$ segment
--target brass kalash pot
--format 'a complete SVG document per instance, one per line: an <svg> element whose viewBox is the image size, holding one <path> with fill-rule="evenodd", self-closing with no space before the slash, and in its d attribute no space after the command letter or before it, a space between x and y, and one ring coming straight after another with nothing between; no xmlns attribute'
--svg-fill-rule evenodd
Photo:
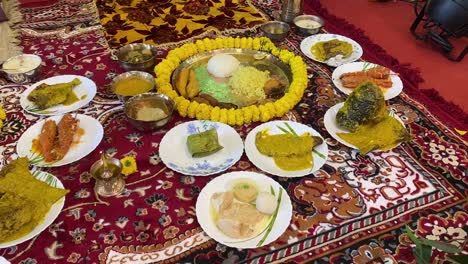
<svg viewBox="0 0 468 264"><path fill-rule="evenodd" d="M93 177L96 181L94 189L96 193L102 196L107 197L114 196L118 195L122 193L125 187L125 181L121 173L122 171L122 165L119 159L113 158L108 157L106 153L103 152L100 160L96 161L91 167L90 172Z"/></svg>

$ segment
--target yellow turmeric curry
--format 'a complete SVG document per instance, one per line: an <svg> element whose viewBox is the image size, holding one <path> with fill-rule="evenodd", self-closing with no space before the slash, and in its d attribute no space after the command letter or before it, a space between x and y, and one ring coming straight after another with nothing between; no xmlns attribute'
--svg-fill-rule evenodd
<svg viewBox="0 0 468 264"><path fill-rule="evenodd" d="M270 135L266 129L257 133L255 144L260 153L273 158L276 165L281 169L288 171L304 170L313 167L313 161L312 150L314 146L322 143L322 139L319 137L314 137L309 133L305 133L299 136L287 133Z"/></svg>
<svg viewBox="0 0 468 264"><path fill-rule="evenodd" d="M403 125L393 117L389 116L376 124L367 124L358 126L355 132L349 133L337 133L338 136L347 142L357 147L362 154L364 155L371 151L376 149L384 151L389 150L395 147L400 143L409 140L409 134Z"/></svg>

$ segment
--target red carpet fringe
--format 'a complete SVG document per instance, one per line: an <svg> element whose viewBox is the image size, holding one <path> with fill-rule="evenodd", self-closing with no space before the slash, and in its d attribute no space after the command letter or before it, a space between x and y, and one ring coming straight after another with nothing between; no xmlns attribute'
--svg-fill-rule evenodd
<svg viewBox="0 0 468 264"><path fill-rule="evenodd" d="M368 38L363 30L347 22L345 19L339 18L329 13L321 4L319 0L305 0L304 9L306 13L315 13L325 19L327 29L335 33L344 35L356 40L362 46L364 50L369 51L365 55L365 59L373 61L390 68L399 73L401 78L409 85L405 85L405 92L423 104L435 115L449 126L463 130L468 130L468 114L459 106L442 98L436 90L432 89L419 89L419 84L424 81L417 69L412 68L410 64L402 64L396 59L390 55L381 47Z"/></svg>

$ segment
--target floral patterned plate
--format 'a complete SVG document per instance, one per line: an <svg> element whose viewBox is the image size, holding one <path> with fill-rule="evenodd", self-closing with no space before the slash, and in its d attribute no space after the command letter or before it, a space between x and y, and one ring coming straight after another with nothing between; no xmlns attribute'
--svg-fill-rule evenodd
<svg viewBox="0 0 468 264"><path fill-rule="evenodd" d="M325 63L332 67L336 67L346 63L352 62L358 60L362 56L363 52L362 47L355 41L349 38L340 35L332 34L317 34L308 37L304 39L301 43L300 48L303 53L308 57L313 60L318 62ZM341 59L337 59L337 57L331 58L326 61L321 61L316 58L311 52L311 47L318 42L323 41L329 41L335 39L347 42L351 44L353 48L353 52L349 57Z"/></svg>
<svg viewBox="0 0 468 264"><path fill-rule="evenodd" d="M283 170L277 166L272 158L262 154L258 150L255 144L255 137L257 133L265 129L269 130L270 134L279 134L286 133L283 131L288 130L287 124L299 135L308 132L314 136L322 137L317 131L310 127L296 122L288 121L272 121L260 125L251 130L247 136L245 142L245 150L248 158L255 166L268 173L279 176L286 177L300 177L313 173L322 167L325 163L328 156L328 148L325 142L315 147L311 154L313 157L313 167L308 169L295 171L289 171Z"/></svg>
<svg viewBox="0 0 468 264"><path fill-rule="evenodd" d="M341 102L328 109L324 117L324 125L326 129L333 138L342 144L351 148L358 149L357 147L347 142L338 136L337 133L349 133L349 131L341 128L337 125L336 120L336 115L341 107L344 105L344 102ZM404 126L404 122L393 112L392 111L388 114L396 119Z"/></svg>
<svg viewBox="0 0 468 264"><path fill-rule="evenodd" d="M87 155L97 147L103 138L103 126L95 119L85 115L79 114L75 117L79 119L79 130L78 134L81 134L78 142L72 144L66 155L60 160L53 162L46 162L41 154L33 150L33 141L39 137L43 126L46 120L51 119L57 123L61 120L62 116L54 116L40 121L29 128L25 131L18 141L16 149L19 156L22 157L28 157L32 165L40 167L56 167L72 163L79 160Z"/></svg>
<svg viewBox="0 0 468 264"><path fill-rule="evenodd" d="M243 151L243 143L241 137L232 127L222 123L203 120L196 120L180 124L168 131L161 141L159 148L159 154L162 160L167 167L173 170L186 175L201 176L205 176L215 174L226 170L236 163L242 155ZM218 134L219 142L223 149L215 153L205 157L199 158L193 158L188 150L186 142L187 136L205 131L215 127Z"/></svg>
<svg viewBox="0 0 468 264"><path fill-rule="evenodd" d="M50 225L53 223L60 213L64 205L65 201L65 197L63 197L52 206L42 222L38 225L28 234L20 238L8 242L0 243L0 248L6 248L17 245L30 239L38 235L43 231ZM33 176L42 181L46 182L48 185L59 188L64 189L64 187L61 181L53 175L46 172L34 171L36 172L32 172Z"/></svg>
<svg viewBox="0 0 468 264"><path fill-rule="evenodd" d="M20 103L23 109L28 112L33 114L50 116L55 115L59 115L74 111L86 105L93 99L96 94L97 89L95 83L91 80L83 76L73 75L62 75L60 76L56 76L43 80L32 85L24 92L21 95L20 99ZM74 103L69 105L65 105L61 104L44 109L38 109L36 105L27 98L29 94L41 84L45 83L48 84L53 84L69 82L75 78L79 78L82 83L73 88L73 91L79 99L78 101Z"/></svg>
<svg viewBox="0 0 468 264"><path fill-rule="evenodd" d="M286 191L281 185L271 178L259 173L244 171L237 171L224 174L213 179L202 189L197 199L196 206L196 214L198 222L206 234L218 242L230 247L241 248L255 248L263 246L273 242L282 235L289 226L292 216L292 204L289 196ZM270 192L276 197L282 196L279 205L277 215L272 217L268 223L271 227L271 230L268 234L268 228L266 228L260 233L249 239L235 239L226 235L218 229L212 217L211 208L212 207L211 200L212 195L217 192L223 192L228 191L232 182L243 178L247 178L255 182L259 189L258 192Z"/></svg>
<svg viewBox="0 0 468 264"><path fill-rule="evenodd" d="M377 67L381 67L380 65L367 62L354 62L345 64L338 67L334 70L332 76L332 80L334 84L339 90L348 95L354 90L343 86L341 81L340 76L345 73L361 71L372 68ZM391 71L391 74L390 78L393 84L389 89L383 89L385 100L389 100L399 95L403 88L403 84L399 76L395 72Z"/></svg>

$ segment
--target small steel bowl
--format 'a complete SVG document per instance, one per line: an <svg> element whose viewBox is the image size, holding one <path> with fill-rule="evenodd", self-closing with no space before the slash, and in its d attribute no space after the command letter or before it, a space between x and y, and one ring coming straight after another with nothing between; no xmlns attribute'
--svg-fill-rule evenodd
<svg viewBox="0 0 468 264"><path fill-rule="evenodd" d="M40 74L42 66L42 60L39 56L31 54L21 54L23 55L18 55L10 58L5 61L2 66L1 69L9 80L15 83L22 84L36 82ZM6 65L13 60L25 58L26 57L32 58L39 65L28 71L23 71L11 70L5 69L5 65Z"/></svg>
<svg viewBox="0 0 468 264"><path fill-rule="evenodd" d="M323 19L317 16L311 15L300 15L302 16L297 16L293 21L294 24L300 33L306 35L312 35L318 33L323 27L325 23ZM312 23L316 22L320 24L320 26L316 27L305 27L300 23L308 23L309 21L313 21Z"/></svg>
<svg viewBox="0 0 468 264"><path fill-rule="evenodd" d="M122 47L118 49L115 53L121 66L127 71L142 71L151 72L156 64L156 54L157 50L155 46L149 44L139 43L135 43L133 44L129 44ZM140 62L134 63L126 61L125 59L128 54L133 51L142 51L145 50L149 50L152 54L151 58Z"/></svg>
<svg viewBox="0 0 468 264"><path fill-rule="evenodd" d="M287 36L290 30L290 26L287 23L279 21L273 21L263 24L260 28L260 30L269 38L273 41L280 41L284 40Z"/></svg>
<svg viewBox="0 0 468 264"><path fill-rule="evenodd" d="M174 101L167 96L162 94L154 93L145 93L133 97L128 100L124 105L124 112L127 117L128 121L137 129L141 131L153 131L159 129L163 127L171 120L175 106ZM158 120L144 121L137 119L138 110L146 107L158 108L163 110L167 116L163 118Z"/></svg>
<svg viewBox="0 0 468 264"><path fill-rule="evenodd" d="M150 90L144 92L149 92L154 89L155 84L155 80L153 76L150 74L146 72L138 71L130 71L121 74L115 77L112 81L110 85L112 92L117 95L118 99L122 102L124 103L133 96L126 96L115 93L115 87L118 82L125 79L135 77L141 78L143 80L147 81L152 84L151 88Z"/></svg>

